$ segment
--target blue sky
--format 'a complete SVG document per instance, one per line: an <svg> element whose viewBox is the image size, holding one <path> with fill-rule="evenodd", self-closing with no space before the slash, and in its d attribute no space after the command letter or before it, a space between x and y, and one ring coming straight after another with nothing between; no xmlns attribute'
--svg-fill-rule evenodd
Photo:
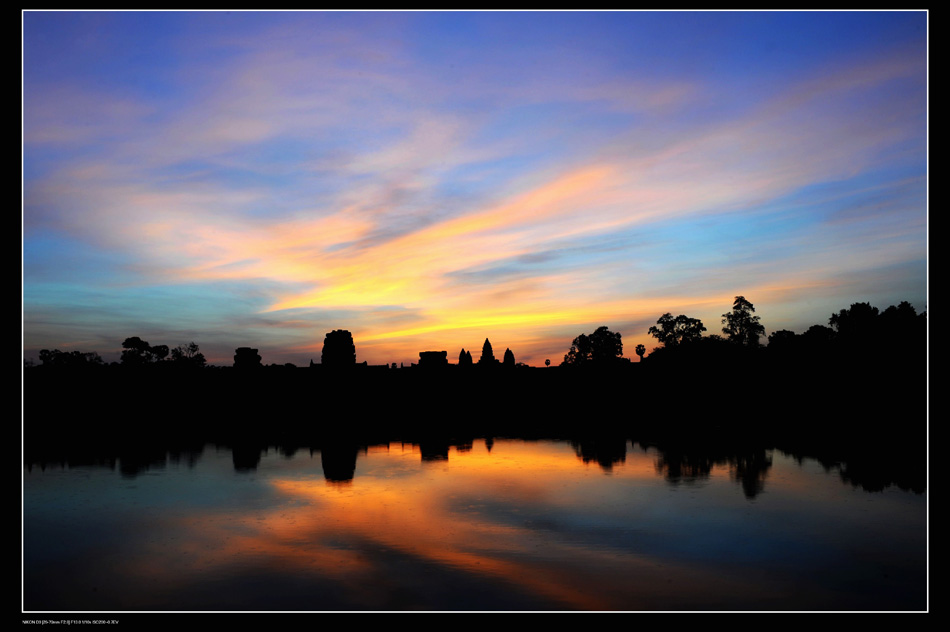
<svg viewBox="0 0 950 632"><path fill-rule="evenodd" d="M622 334L628 358L637 343L656 346L646 329L665 311L701 318L713 334L737 294L752 300L768 332L825 324L831 313L861 300L883 308L905 299L924 311L927 293L927 12L261 12L29 12L23 13L23 337L27 359L43 348L94 351L115 360L124 338L135 335L169 347L195 340L213 363L229 364L236 346L259 347L265 363L318 361L325 332L343 327L355 333L358 361L413 362L424 349L479 349L484 338L531 364L560 361L574 337L603 325Z"/></svg>

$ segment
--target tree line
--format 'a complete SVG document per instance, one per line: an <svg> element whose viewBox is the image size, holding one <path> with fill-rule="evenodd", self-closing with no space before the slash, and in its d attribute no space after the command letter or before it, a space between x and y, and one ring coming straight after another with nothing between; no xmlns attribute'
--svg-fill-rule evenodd
<svg viewBox="0 0 950 632"><path fill-rule="evenodd" d="M827 326L816 324L800 335L785 329L769 334L767 348L762 345L765 329L751 302L743 296L736 296L731 311L722 314L722 335L702 335L708 330L701 320L684 315L663 314L647 331L661 344L652 350L651 357L677 356L681 358L699 355L734 355L737 350L768 350L772 357L783 359L814 357L823 353L846 353L853 357L865 357L881 350L900 356L926 351L926 312L918 313L909 302L903 301L882 311L866 302L856 303L831 315ZM563 366L610 366L630 361L623 357L622 335L602 326L589 335L583 334L574 339L562 362ZM646 345L638 344L634 350L642 362L646 353Z"/></svg>
<svg viewBox="0 0 950 632"><path fill-rule="evenodd" d="M708 330L700 319L665 312L647 332L660 344L650 352L650 358L677 357L684 358L702 352L709 356L734 354L739 349L749 352L766 349L771 357L790 360L813 357L830 352L843 352L855 357L864 357L881 350L898 357L926 349L926 312L918 313L907 300L881 311L867 303L856 303L831 315L827 325L815 324L800 334L784 329L769 334L767 348L761 344L766 330L752 303L743 296L736 296L731 311L721 314L722 334L702 335ZM171 349L166 345L153 345L137 336L124 339L119 364L125 367L163 366L179 368L199 369L207 366L206 358L194 341ZM623 357L622 335L602 325L592 333L576 336L560 365L570 367L611 367L630 363L630 359ZM355 342L348 330L333 330L325 335L321 366L332 368L356 366ZM56 367L83 367L106 366L97 352L66 351L42 349L39 354L40 365ZM480 359L474 363L471 353L463 348L458 357L458 366L517 366L512 351L506 348L502 362L495 359L490 341L486 338ZM258 350L250 347L238 347L234 356L234 368L250 368L263 366ZM419 355L431 365L447 365L445 353L424 352ZM634 350L642 363L646 358L646 345L638 344Z"/></svg>
<svg viewBox="0 0 950 632"><path fill-rule="evenodd" d="M181 368L203 368L206 364L206 359L195 342L180 345L171 349L166 345L151 345L137 336L125 338L122 344L123 350L120 357L120 364L128 367L152 365L163 363ZM97 352L64 351L43 349L39 354L41 366L66 367L86 367L105 366L106 363Z"/></svg>

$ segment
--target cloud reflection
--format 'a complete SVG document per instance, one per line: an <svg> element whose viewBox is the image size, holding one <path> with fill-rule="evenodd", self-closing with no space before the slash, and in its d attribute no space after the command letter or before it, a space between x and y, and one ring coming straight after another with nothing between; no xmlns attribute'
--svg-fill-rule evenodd
<svg viewBox="0 0 950 632"><path fill-rule="evenodd" d="M657 601L674 603L679 590L703 595L703 585L728 586L728 590L758 592L743 581L697 565L678 565L665 550L650 551L647 543L655 537L644 534L640 546L635 531L612 543L601 531L612 528L609 509L586 514L588 502L602 502L601 467L589 465L567 445L508 442L496 444L490 453L481 440L463 452L451 449L448 462L421 463L418 447L397 444L361 457L361 471L353 484L342 486L314 477L287 476L276 471L267 481L276 495L271 507L261 512L250 510L195 516L180 524L188 534L177 553L189 558L192 572L206 576L221 576L274 568L287 575L331 580L347 590L347 602L364 605L377 600L388 573L398 572L406 584L428 568L450 573L445 580L461 587L484 579L497 591L500 584L519 603L537 604L540 609L639 609L655 607ZM619 476L648 494L642 501L650 503L649 487L657 483L654 455L637 453L612 469L612 480ZM622 494L631 487L612 481L613 494ZM675 585L667 586L657 578L675 578ZM439 477L427 474L427 468L439 468ZM458 603L470 603L465 595L454 596ZM419 609L430 608L423 598ZM596 478L587 482L583 472ZM619 504L631 502L618 496Z"/></svg>

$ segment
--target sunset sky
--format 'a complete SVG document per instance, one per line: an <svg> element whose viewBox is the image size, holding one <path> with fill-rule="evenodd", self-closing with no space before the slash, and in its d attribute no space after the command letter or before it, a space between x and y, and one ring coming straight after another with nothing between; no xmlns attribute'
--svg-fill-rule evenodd
<svg viewBox="0 0 950 632"><path fill-rule="evenodd" d="M477 360L486 336L500 358L506 347L528 364L559 363L575 337L604 325L623 334L624 356L636 359L635 344L658 345L646 331L665 312L699 318L714 335L737 294L753 302L767 332L826 324L832 312L864 300L882 309L906 299L920 312L927 308L927 12L620 12L202 12L24 12L23 17L23 347L28 360L42 348L99 352L106 361L117 360L123 339L132 336L172 347L195 340L212 364L231 364L235 347L258 347L265 364L319 362L325 332L343 328L353 332L359 362L417 362L419 350L447 350L453 363L464 346Z"/></svg>

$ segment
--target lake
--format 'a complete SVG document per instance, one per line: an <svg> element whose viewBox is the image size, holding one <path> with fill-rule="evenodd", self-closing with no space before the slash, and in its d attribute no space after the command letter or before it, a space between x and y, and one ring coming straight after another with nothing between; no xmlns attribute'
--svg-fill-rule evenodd
<svg viewBox="0 0 950 632"><path fill-rule="evenodd" d="M480 438L465 442L397 443L270 449L202 445L180 450L145 450L132 456L29 462L23 473L23 583L25 611L376 611L487 610L492 611L923 610L927 608L927 492L862 475L857 467L764 448L712 452L612 439L583 441Z"/></svg>

